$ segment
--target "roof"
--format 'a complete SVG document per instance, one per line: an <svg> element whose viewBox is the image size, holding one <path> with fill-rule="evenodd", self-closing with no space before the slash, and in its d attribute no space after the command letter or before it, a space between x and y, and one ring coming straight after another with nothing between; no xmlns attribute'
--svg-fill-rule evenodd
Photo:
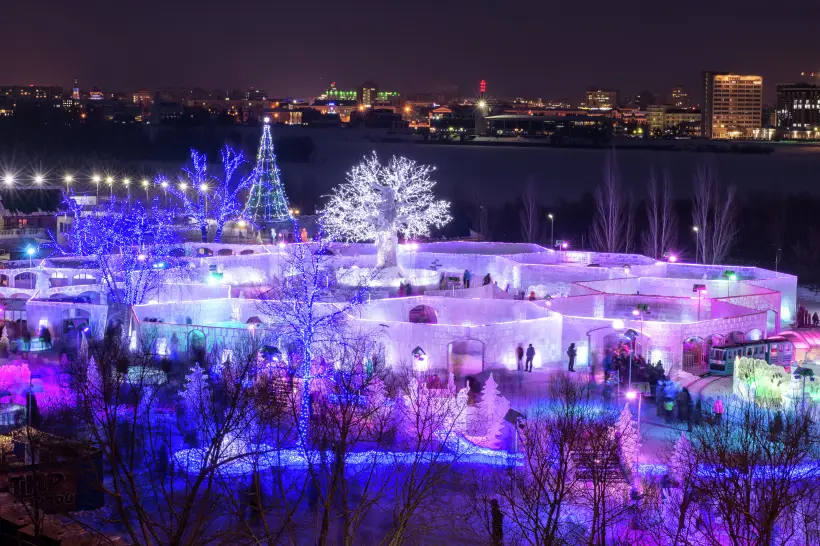
<svg viewBox="0 0 820 546"><path fill-rule="evenodd" d="M61 189L33 189L31 190L20 190L7 193L3 193L0 197L0 210L2 214L8 216L31 215L52 215L63 208L62 206L63 198Z"/></svg>

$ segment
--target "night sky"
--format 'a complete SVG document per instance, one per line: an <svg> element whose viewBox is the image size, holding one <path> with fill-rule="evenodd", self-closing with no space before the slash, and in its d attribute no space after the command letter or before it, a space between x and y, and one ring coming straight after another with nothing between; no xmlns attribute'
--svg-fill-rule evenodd
<svg viewBox="0 0 820 546"><path fill-rule="evenodd" d="M475 95L478 79L486 78L490 95L579 99L590 84L615 88L626 94L646 90L667 94L673 84L685 84L698 97L699 72L705 68L762 74L766 85L766 102L773 101L774 83L795 80L801 71L820 70L820 43L817 39L820 3L814 0L769 1L755 0L625 1L586 0L575 2L520 0L516 2L425 0L406 2L383 0L280 2L260 0L149 0L93 2L56 0L20 1L4 1L0 26L4 53L0 54L0 86L15 83L58 84L69 88L73 77L79 77L84 90L96 85L106 91L133 91L140 87L183 86L230 89L256 86L275 96L313 96L335 80L340 87L351 88L371 79L383 88L408 93L460 88L463 96Z"/></svg>

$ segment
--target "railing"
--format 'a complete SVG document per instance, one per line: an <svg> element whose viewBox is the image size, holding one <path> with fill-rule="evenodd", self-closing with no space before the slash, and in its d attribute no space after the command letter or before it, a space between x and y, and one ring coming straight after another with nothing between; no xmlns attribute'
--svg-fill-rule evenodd
<svg viewBox="0 0 820 546"><path fill-rule="evenodd" d="M7 237L30 236L45 236L47 230L40 228L22 228L18 229L0 229L0 237Z"/></svg>

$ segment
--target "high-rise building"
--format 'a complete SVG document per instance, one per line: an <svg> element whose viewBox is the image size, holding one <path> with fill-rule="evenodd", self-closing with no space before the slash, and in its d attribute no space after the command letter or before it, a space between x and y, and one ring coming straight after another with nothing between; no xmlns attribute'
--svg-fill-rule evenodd
<svg viewBox="0 0 820 546"><path fill-rule="evenodd" d="M371 107L378 100L378 84L368 81L359 86L357 100L364 107Z"/></svg>
<svg viewBox="0 0 820 546"><path fill-rule="evenodd" d="M674 107L679 108L688 108L690 104L688 91L686 87L681 85L677 85L672 88L671 97L671 103Z"/></svg>
<svg viewBox="0 0 820 546"><path fill-rule="evenodd" d="M703 76L703 85L704 93L702 111L702 136L715 139L752 138L762 124L762 106L763 100L762 77L755 75L744 75L710 71L704 71Z"/></svg>
<svg viewBox="0 0 820 546"><path fill-rule="evenodd" d="M72 96L71 98L75 100L80 100L80 90L78 80L78 78L74 78L73 83L73 89Z"/></svg>
<svg viewBox="0 0 820 546"><path fill-rule="evenodd" d="M614 90L610 90L595 88L586 90L584 106L589 109L612 109L617 107L618 103L618 91Z"/></svg>
<svg viewBox="0 0 820 546"><path fill-rule="evenodd" d="M778 128L787 138L802 139L820 139L820 72L812 72L810 73L801 73L801 82L780 84L776 86L777 93L776 122Z"/></svg>

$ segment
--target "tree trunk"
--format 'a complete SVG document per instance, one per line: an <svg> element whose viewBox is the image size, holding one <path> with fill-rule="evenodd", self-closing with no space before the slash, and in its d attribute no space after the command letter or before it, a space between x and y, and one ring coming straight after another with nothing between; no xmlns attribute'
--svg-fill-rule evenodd
<svg viewBox="0 0 820 546"><path fill-rule="evenodd" d="M207 243L208 232L208 228L207 224L200 226L201 231L202 241L203 243Z"/></svg>
<svg viewBox="0 0 820 546"><path fill-rule="evenodd" d="M377 267L397 267L397 250L398 240L396 232L390 233L380 233L376 235L377 257Z"/></svg>
<svg viewBox="0 0 820 546"><path fill-rule="evenodd" d="M224 223L218 223L216 227L216 228L214 239L215 244L216 243L220 243L221 241L221 237L224 227Z"/></svg>

